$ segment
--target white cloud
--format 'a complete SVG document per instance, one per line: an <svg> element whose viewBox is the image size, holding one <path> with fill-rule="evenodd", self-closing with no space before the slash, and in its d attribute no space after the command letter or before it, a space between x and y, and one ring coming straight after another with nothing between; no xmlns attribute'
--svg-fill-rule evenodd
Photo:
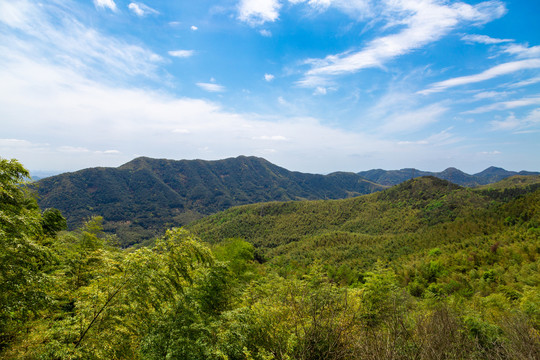
<svg viewBox="0 0 540 360"><path fill-rule="evenodd" d="M272 35L272 34L269 30L263 29L259 31L260 34L265 37L271 37Z"/></svg>
<svg viewBox="0 0 540 360"><path fill-rule="evenodd" d="M472 34L468 35L464 35L461 39L467 42L478 43L490 45L493 44L497 44L509 42L513 42L515 40L511 39L504 39L492 38L488 36L484 35L481 35Z"/></svg>
<svg viewBox="0 0 540 360"><path fill-rule="evenodd" d="M142 17L151 14L158 14L160 13L156 10L142 3L137 3L133 2L128 5L129 9L138 16Z"/></svg>
<svg viewBox="0 0 540 360"><path fill-rule="evenodd" d="M56 6L54 2L44 3L40 6L30 6L28 2L22 1L7 5L9 12L17 14L12 16L0 16L0 21L12 28L17 29L21 34L13 32L5 35L0 43L0 51L6 61L18 61L16 57L40 57L56 64L82 72L92 77L102 77L110 80L114 77L119 80L127 77L140 76L155 78L158 64L163 60L160 56L147 49L113 37L109 37L79 22L69 14Z"/></svg>
<svg viewBox="0 0 540 360"><path fill-rule="evenodd" d="M238 7L239 19L253 26L264 24L266 22L273 22L277 20L279 16L279 11L281 7L279 0L241 0Z"/></svg>
<svg viewBox="0 0 540 360"><path fill-rule="evenodd" d="M498 155L503 154L499 151L495 150L491 151L483 151L479 153L482 155Z"/></svg>
<svg viewBox="0 0 540 360"><path fill-rule="evenodd" d="M43 146L43 144L34 144L26 140L16 139L0 139L0 149L5 150L7 147L7 149L26 148L34 148Z"/></svg>
<svg viewBox="0 0 540 360"><path fill-rule="evenodd" d="M513 114L509 115L505 120L495 120L490 122L492 130L497 131L522 130L531 128L540 125L540 107L531 111L525 118L519 119Z"/></svg>
<svg viewBox="0 0 540 360"><path fill-rule="evenodd" d="M167 53L171 56L181 58L187 58L192 56L196 53L195 52L194 50L173 50L175 51L170 51Z"/></svg>
<svg viewBox="0 0 540 360"><path fill-rule="evenodd" d="M90 150L84 147L63 146L62 146L57 148L57 150L61 152L72 153L85 153L90 152Z"/></svg>
<svg viewBox="0 0 540 360"><path fill-rule="evenodd" d="M403 0L401 1L385 1L382 12L382 18L392 16L388 24L406 26L400 32L374 39L360 51L348 51L340 54L330 55L323 59L312 59L307 62L313 66L306 73L304 79L297 83L302 86L311 86L322 81L321 77L331 76L354 72L367 68L380 67L390 60L418 49L441 38L457 26L460 22L485 23L501 16L507 11L501 1L488 1L473 6L460 2L449 5L432 0L419 1L413 0Z"/></svg>
<svg viewBox="0 0 540 360"><path fill-rule="evenodd" d="M193 31L197 31L198 29L198 27L194 25L193 25L189 28Z"/></svg>
<svg viewBox="0 0 540 360"><path fill-rule="evenodd" d="M540 96L529 97L520 99L501 102L499 102L479 107L475 109L463 112L463 114L475 114L484 113L497 110L505 110L512 109L534 105L540 104Z"/></svg>
<svg viewBox="0 0 540 360"><path fill-rule="evenodd" d="M268 82L272 82L270 81L274 80L275 76L271 74L268 74L268 73L264 75L264 79Z"/></svg>
<svg viewBox="0 0 540 360"><path fill-rule="evenodd" d="M197 85L197 86L206 91L211 92L221 92L225 91L225 87L221 85L213 83L208 83L200 82L195 84Z"/></svg>
<svg viewBox="0 0 540 360"><path fill-rule="evenodd" d="M360 20L373 15L376 7L382 5L370 0L289 0L290 3L294 5L302 3L306 3L313 9L318 12L323 12L332 6L341 11L358 20ZM382 0L380 3L384 3Z"/></svg>
<svg viewBox="0 0 540 360"><path fill-rule="evenodd" d="M327 88L319 86L317 87L316 87L313 94L316 95L326 95L327 93Z"/></svg>
<svg viewBox="0 0 540 360"><path fill-rule="evenodd" d="M536 46L530 47L519 44L512 44L508 46L507 46L504 51L509 54L517 56L519 58L536 58L540 57L540 46Z"/></svg>
<svg viewBox="0 0 540 360"><path fill-rule="evenodd" d="M190 130L182 128L176 128L178 129L173 129L173 133L184 134L190 134L191 132Z"/></svg>
<svg viewBox="0 0 540 360"><path fill-rule="evenodd" d="M504 97L510 95L508 94L510 93L506 92L488 91L484 91L474 95L474 99L477 100L489 99L496 98Z"/></svg>
<svg viewBox="0 0 540 360"><path fill-rule="evenodd" d="M454 78L432 84L428 89L418 92L421 94L428 94L442 91L452 87L460 86L489 80L499 76L507 75L515 72L523 70L540 68L540 59L530 59L528 60L524 60L505 63L495 66L478 74Z"/></svg>
<svg viewBox="0 0 540 360"><path fill-rule="evenodd" d="M540 82L540 75L539 77L535 77L525 80L512 84L509 86L513 88L522 87L538 83Z"/></svg>
<svg viewBox="0 0 540 360"><path fill-rule="evenodd" d="M398 145L428 145L429 143L428 141L424 140L420 140L416 141L400 141L399 140Z"/></svg>
<svg viewBox="0 0 540 360"><path fill-rule="evenodd" d="M433 123L437 122L440 118L448 109L440 104L433 104L416 109L399 112L396 112L387 116L383 125L378 130L384 133L411 133L420 130Z"/></svg>
<svg viewBox="0 0 540 360"><path fill-rule="evenodd" d="M402 141L398 142L398 145L416 145L425 146L429 145L436 146L443 146L456 143L461 140L451 133L452 128L448 128L438 133L431 135L428 137L420 140L412 141Z"/></svg>
<svg viewBox="0 0 540 360"><path fill-rule="evenodd" d="M285 141L289 140L287 137L279 135L267 136L269 135L265 135L261 136L257 136L252 138L255 140L259 140L276 141Z"/></svg>
<svg viewBox="0 0 540 360"><path fill-rule="evenodd" d="M117 11L117 7L114 1L115 0L94 0L94 5L98 8L108 8L113 11Z"/></svg>

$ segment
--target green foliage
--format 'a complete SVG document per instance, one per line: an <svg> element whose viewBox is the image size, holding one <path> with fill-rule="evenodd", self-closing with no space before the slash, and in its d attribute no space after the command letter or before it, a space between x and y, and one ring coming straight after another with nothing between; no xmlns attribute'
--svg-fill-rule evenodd
<svg viewBox="0 0 540 360"><path fill-rule="evenodd" d="M270 203L233 208L192 225L191 231L174 227L147 247L120 249L116 237L107 234L102 217L92 217L76 231L62 231L62 215L54 210L41 213L30 195L20 185L26 172L19 163L3 161L8 177L3 175L2 196L10 201L0 204L2 212L0 306L0 357L8 359L315 359L536 359L540 357L540 190L529 189L507 197L461 188L435 178L417 179L381 193L346 200ZM204 244L198 236L212 243Z"/></svg>
<svg viewBox="0 0 540 360"><path fill-rule="evenodd" d="M67 229L67 223L65 217L61 213L59 209L50 208L45 210L42 214L42 223L41 223L43 231L45 235L51 237L55 237L58 232Z"/></svg>
<svg viewBox="0 0 540 360"><path fill-rule="evenodd" d="M42 246L40 240L42 238L41 215L35 200L22 185L29 176L28 171L19 163L15 160L8 160L0 158L0 350L5 347L18 332L22 330L22 324L37 314L43 307L47 301L47 297L44 291L44 287L47 280L46 272L51 260L48 249Z"/></svg>

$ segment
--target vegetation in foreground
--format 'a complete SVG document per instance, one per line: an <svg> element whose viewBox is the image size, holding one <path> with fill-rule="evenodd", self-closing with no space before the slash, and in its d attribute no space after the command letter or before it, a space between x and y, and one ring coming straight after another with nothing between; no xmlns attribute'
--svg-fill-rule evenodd
<svg viewBox="0 0 540 360"><path fill-rule="evenodd" d="M93 218L77 231L65 232L65 220L55 209L41 211L32 197L20 185L29 174L17 161L0 160L0 357L9 359L540 359L540 191L528 185L501 195L498 189L476 192L431 179L416 180L374 195L335 202L274 203L236 208L201 221L190 229L171 229L150 247L121 250L102 230L100 217ZM212 242L201 242L198 235Z"/></svg>

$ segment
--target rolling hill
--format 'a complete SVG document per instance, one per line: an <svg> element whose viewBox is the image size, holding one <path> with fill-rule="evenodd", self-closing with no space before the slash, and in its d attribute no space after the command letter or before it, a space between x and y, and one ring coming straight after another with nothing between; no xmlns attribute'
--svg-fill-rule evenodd
<svg viewBox="0 0 540 360"><path fill-rule="evenodd" d="M530 230L531 237L536 237L540 228L540 210L538 206L540 194L540 177L532 177L524 183L522 177L502 181L489 190L465 188L435 177L423 177L410 180L386 190L349 199L322 201L278 202L248 205L232 208L189 224L188 229L209 243L220 243L226 239L237 238L245 239L255 245L261 257L286 273L289 269L307 268L315 262L319 262L328 268L343 268L364 271L373 267L376 261L392 262L399 258L424 252L435 247L453 248L459 244L469 247L471 252L486 251L497 241L508 243L515 241L504 235L510 227L518 225ZM519 187L513 186L515 182L522 183ZM482 248L474 249L481 244Z"/></svg>

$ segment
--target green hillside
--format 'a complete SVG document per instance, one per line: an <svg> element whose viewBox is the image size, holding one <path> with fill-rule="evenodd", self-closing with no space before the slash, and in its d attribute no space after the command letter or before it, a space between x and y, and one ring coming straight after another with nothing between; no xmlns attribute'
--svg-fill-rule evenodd
<svg viewBox="0 0 540 360"><path fill-rule="evenodd" d="M447 246L468 241L476 241L483 236L497 237L508 230L507 225L520 216L512 213L513 206L526 198L532 205L538 194L538 183L521 187L519 191L512 191L496 184L502 189L486 191L464 188L434 177L424 177L411 180L381 192L345 200L272 203L256 204L233 208L198 221L187 227L193 232L209 243L218 243L228 238L242 238L252 243L269 262L281 269L292 269L300 271L317 260L329 268L347 268L361 271L371 268L377 260L394 261L402 257L428 250L433 247ZM535 214L528 224L533 228L537 227ZM491 240L485 240L488 248ZM536 214L537 208L530 209Z"/></svg>
<svg viewBox="0 0 540 360"><path fill-rule="evenodd" d="M495 183L491 183L486 185L478 186L477 189L486 190L494 189L495 190L514 189L527 187L531 185L540 184L540 175L516 175L504 179Z"/></svg>
<svg viewBox="0 0 540 360"><path fill-rule="evenodd" d="M117 168L92 168L42 179L36 183L39 205L43 208L59 208L67 218L69 228L73 229L81 225L90 217L98 215L103 217L105 230L117 235L122 244L130 245L163 233L169 227L183 225L202 217L234 206L260 202L311 199L332 199L345 198L374 192L385 188L351 173L335 173L328 175L320 175L292 172L272 164L261 158L242 156L218 161L188 160L177 161L160 159L138 158Z"/></svg>

